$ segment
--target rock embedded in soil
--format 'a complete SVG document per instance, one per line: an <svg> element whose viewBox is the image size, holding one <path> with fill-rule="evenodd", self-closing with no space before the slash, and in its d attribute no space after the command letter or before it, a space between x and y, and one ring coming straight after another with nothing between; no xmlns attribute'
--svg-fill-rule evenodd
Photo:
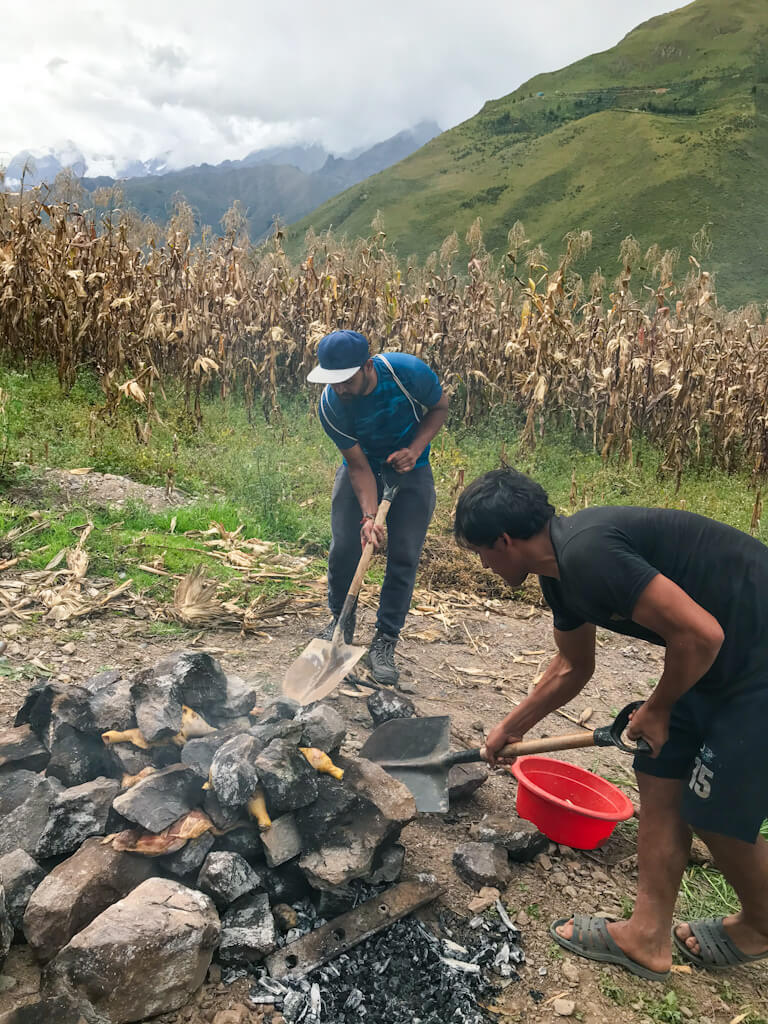
<svg viewBox="0 0 768 1024"><path fill-rule="evenodd" d="M30 897L45 876L45 871L31 856L21 849L16 849L0 857L0 880L5 890L6 904L11 922L16 931L21 931L23 918Z"/></svg>
<svg viewBox="0 0 768 1024"><path fill-rule="evenodd" d="M58 782L25 770L20 770L0 778L0 820L2 824L0 831L0 856L20 848L33 857L48 821L51 807L61 787Z"/></svg>
<svg viewBox="0 0 768 1024"><path fill-rule="evenodd" d="M572 1016L575 1011L576 1007L575 1001L564 998L558 998L553 1001L553 1009L556 1015L564 1017Z"/></svg>
<svg viewBox="0 0 768 1024"><path fill-rule="evenodd" d="M154 833L159 833L198 805L202 794L202 779L187 765L175 764L150 775L116 797L113 803L114 810L131 821Z"/></svg>
<svg viewBox="0 0 768 1024"><path fill-rule="evenodd" d="M78 932L102 912L152 875L156 869L152 859L116 851L109 845L103 845L99 839L90 839L71 857L57 866L41 882L30 897L23 920L23 930L27 941L39 960L48 961Z"/></svg>
<svg viewBox="0 0 768 1024"><path fill-rule="evenodd" d="M468 902L467 909L473 914L480 914L494 905L501 895L500 891L497 888L484 886L480 890L477 896Z"/></svg>
<svg viewBox="0 0 768 1024"><path fill-rule="evenodd" d="M5 773L18 770L40 771L46 767L49 757L48 751L28 724L19 727L0 730L0 772Z"/></svg>
<svg viewBox="0 0 768 1024"><path fill-rule="evenodd" d="M316 799L318 794L317 774L297 748L287 740L279 739L271 742L256 758L254 765L265 794L267 806L270 816L274 818L308 805Z"/></svg>
<svg viewBox="0 0 768 1024"><path fill-rule="evenodd" d="M262 833L261 838L267 864L273 868L278 867L302 853L302 839L293 816L288 814L274 820L271 827Z"/></svg>
<svg viewBox="0 0 768 1024"><path fill-rule="evenodd" d="M211 786L222 808L226 810L243 809L258 786L260 781L256 764L260 751L258 744L253 737L246 733L234 736L223 743L215 753L210 768L210 778Z"/></svg>
<svg viewBox="0 0 768 1024"><path fill-rule="evenodd" d="M548 848L549 840L531 823L525 820L499 814L484 816L482 820L471 827L470 835L473 840L484 842L491 842L503 845L508 852L510 860L517 862L528 862Z"/></svg>
<svg viewBox="0 0 768 1024"><path fill-rule="evenodd" d="M367 706L375 727L394 719L405 719L415 716L415 705L408 698L393 692L382 690L376 690L367 698Z"/></svg>
<svg viewBox="0 0 768 1024"><path fill-rule="evenodd" d="M62 991L85 996L96 1010L115 1024L126 1024L179 1009L203 983L220 935L220 922L213 904L206 896L175 881L153 878L141 884L126 897L104 911L70 940L44 971L44 989L50 992Z"/></svg>
<svg viewBox="0 0 768 1024"><path fill-rule="evenodd" d="M480 765L472 764L458 765L451 766L448 775L448 792L449 804L468 799L486 782L489 776L488 770Z"/></svg>
<svg viewBox="0 0 768 1024"><path fill-rule="evenodd" d="M119 792L119 783L115 780L102 777L75 787L70 788L57 795L51 807L49 819L37 845L36 855L42 859L70 854L79 848L86 839L104 834L112 802Z"/></svg>
<svg viewBox="0 0 768 1024"><path fill-rule="evenodd" d="M207 856L210 852L216 839L209 831L187 841L184 847L175 853L166 856L161 859L162 868L173 876L183 880L193 875L197 876Z"/></svg>
<svg viewBox="0 0 768 1024"><path fill-rule="evenodd" d="M221 938L217 957L225 964L247 964L259 962L277 947L277 935L274 918L271 910L268 896L264 893L244 897L226 911L222 919Z"/></svg>
<svg viewBox="0 0 768 1024"><path fill-rule="evenodd" d="M213 852L206 857L197 880L197 887L212 898L218 906L228 906L240 897L261 888L261 879L244 858L235 853L221 852Z"/></svg>
<svg viewBox="0 0 768 1024"><path fill-rule="evenodd" d="M316 748L330 754L338 750L346 737L346 730L343 718L335 709L325 704L318 704L308 709L304 709L297 715L296 720L302 724L303 730L300 740L300 746Z"/></svg>
<svg viewBox="0 0 768 1024"><path fill-rule="evenodd" d="M460 845L453 854L453 864L460 878L467 884L477 889L486 886L504 890L511 877L506 848L498 844L470 842Z"/></svg>

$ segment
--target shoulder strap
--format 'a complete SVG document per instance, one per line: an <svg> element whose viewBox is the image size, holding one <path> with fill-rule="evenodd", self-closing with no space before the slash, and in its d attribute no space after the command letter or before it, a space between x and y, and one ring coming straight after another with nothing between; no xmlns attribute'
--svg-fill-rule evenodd
<svg viewBox="0 0 768 1024"><path fill-rule="evenodd" d="M418 410L416 401L405 387L398 377L388 359L382 354L378 354L376 358L379 358L387 368L397 386L408 400L412 408L416 421L421 423L422 417Z"/></svg>
<svg viewBox="0 0 768 1024"><path fill-rule="evenodd" d="M343 431L340 428L333 420L331 416L331 412L328 400L328 391L331 385L327 385L321 394L320 405L320 414L331 429L338 434L349 439L355 443L359 443L358 438Z"/></svg>

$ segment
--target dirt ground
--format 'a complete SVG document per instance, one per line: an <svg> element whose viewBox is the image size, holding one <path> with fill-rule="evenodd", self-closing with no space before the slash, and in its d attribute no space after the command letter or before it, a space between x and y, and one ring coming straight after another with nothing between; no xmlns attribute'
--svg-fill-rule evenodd
<svg viewBox="0 0 768 1024"><path fill-rule="evenodd" d="M513 865L513 878L503 898L521 928L527 959L520 981L509 985L491 1010L499 1021L555 1021L554 998L562 995L576 1002L573 1019L599 1024L620 1018L629 1022L730 1024L765 1015L768 1002L768 965L758 965L717 974L675 973L667 987L645 983L618 969L571 957L554 944L547 933L551 921L577 910L621 914L631 904L636 886L635 821L619 827L607 845L592 854L550 847L550 855L531 865ZM446 608L444 617L411 614L398 649L404 684L422 715L450 713L456 746L479 745L484 732L527 693L531 681L553 650L550 614L521 604L506 603L501 614ZM272 622L267 633L246 636L216 631L172 637L152 637L149 622L114 616L84 622L76 632L37 626L6 634L8 665L21 669L33 659L73 683L108 667L135 670L191 643L218 656L225 670L244 676L266 672L275 684L265 687L264 700L277 693L282 671L326 619L321 610ZM444 887L443 902L462 915L474 893L457 878L450 860L455 847L469 838L469 829L486 814L515 814L516 783L506 772L497 771L475 795L444 816L423 816L402 833L407 855L404 877L431 871ZM627 701L646 696L661 673L662 652L624 637L600 632L596 676L567 711L574 716L591 707L590 725L606 724ZM215 974L184 1010L158 1019L164 1024L202 1024L235 1007L216 1024L255 1024L263 1018L254 1010L243 1015L247 991L242 982L229 987L220 984ZM6 992L0 983L0 1012L32 999L39 980L25 947L14 947L3 974L17 983ZM562 757L604 774L636 800L629 756L610 749L564 753ZM364 700L341 695L332 700L349 724L348 749L358 749L372 727ZM29 683L17 671L0 680L0 722L8 724ZM556 713L533 732L537 735L576 731L574 724ZM371 604L360 613L357 640L367 642L374 631ZM562 973L566 963L576 966L579 975Z"/></svg>

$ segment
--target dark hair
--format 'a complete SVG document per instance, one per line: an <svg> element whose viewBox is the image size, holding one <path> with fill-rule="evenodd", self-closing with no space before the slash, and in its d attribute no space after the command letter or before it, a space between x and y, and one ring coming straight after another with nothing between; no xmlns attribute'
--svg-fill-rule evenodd
<svg viewBox="0 0 768 1024"><path fill-rule="evenodd" d="M459 498L456 509L454 525L454 535L458 543L490 548L505 533L516 539L528 539L542 530L556 512L543 488L524 474L508 467L488 472L468 485Z"/></svg>

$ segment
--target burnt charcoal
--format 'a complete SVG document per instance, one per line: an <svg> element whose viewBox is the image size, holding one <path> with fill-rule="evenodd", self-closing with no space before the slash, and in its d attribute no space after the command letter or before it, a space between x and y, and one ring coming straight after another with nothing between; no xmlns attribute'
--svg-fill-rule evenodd
<svg viewBox="0 0 768 1024"><path fill-rule="evenodd" d="M364 806L364 801L353 791L331 776L323 775L317 778L317 797L314 802L294 813L295 820L302 838L303 851L315 850L326 841L329 833L335 826L352 827Z"/></svg>
<svg viewBox="0 0 768 1024"><path fill-rule="evenodd" d="M297 702L287 698L280 698L270 703L255 720L255 725L270 724L282 720L294 719L300 709L301 705Z"/></svg>
<svg viewBox="0 0 768 1024"><path fill-rule="evenodd" d="M104 834L112 802L119 790L119 783L115 779L99 778L81 785L66 789L56 797L51 807L50 816L37 845L36 855L43 859L71 854L80 847L86 839Z"/></svg>
<svg viewBox="0 0 768 1024"><path fill-rule="evenodd" d="M303 727L300 722L289 719L279 719L275 721L251 726L248 731L257 743L260 754L274 739L285 739L293 745L299 746L303 732Z"/></svg>
<svg viewBox="0 0 768 1024"><path fill-rule="evenodd" d="M317 774L296 747L286 740L279 739L272 741L256 759L255 768L264 791L268 811L273 818L309 805L317 798L318 791Z"/></svg>
<svg viewBox="0 0 768 1024"><path fill-rule="evenodd" d="M214 756L223 744L236 735L236 730L229 728L222 728L206 736L190 739L183 747L181 753L181 761L191 767L204 780L208 779Z"/></svg>
<svg viewBox="0 0 768 1024"><path fill-rule="evenodd" d="M206 857L197 880L197 887L212 898L218 906L227 906L242 896L263 888L260 877L242 857L237 854L225 852L212 852Z"/></svg>
<svg viewBox="0 0 768 1024"><path fill-rule="evenodd" d="M270 868L278 867L298 856L302 851L302 840L293 815L288 814L273 820L272 826L263 832L261 837L267 863Z"/></svg>
<svg viewBox="0 0 768 1024"><path fill-rule="evenodd" d="M45 876L45 872L35 860L22 849L16 849L0 857L0 880L5 890L6 904L11 923L16 931L20 931L25 910L32 894Z"/></svg>
<svg viewBox="0 0 768 1024"><path fill-rule="evenodd" d="M111 730L123 731L136 727L136 722L131 694L131 680L115 669L102 672L87 680L82 686L90 695L88 701L94 726L99 733Z"/></svg>
<svg viewBox="0 0 768 1024"><path fill-rule="evenodd" d="M300 741L301 746L316 748L330 754L338 750L346 737L346 730L343 718L336 710L328 705L320 703L308 708L303 708L297 715L295 721L300 722L304 728Z"/></svg>
<svg viewBox="0 0 768 1024"><path fill-rule="evenodd" d="M210 774L211 785L221 806L226 810L243 808L254 793L260 780L257 768L255 764L259 755L258 743L248 734L241 734L228 739L216 752L211 763Z"/></svg>
<svg viewBox="0 0 768 1024"><path fill-rule="evenodd" d="M219 960L225 964L247 964L259 962L277 947L277 933L268 897L263 893L242 898L225 912L221 921L222 930L218 954Z"/></svg>
<svg viewBox="0 0 768 1024"><path fill-rule="evenodd" d="M411 700L397 693L381 690L376 690L367 698L367 706L375 725L378 726L390 720L409 718L415 716L415 706Z"/></svg>
<svg viewBox="0 0 768 1024"><path fill-rule="evenodd" d="M244 827L236 828L216 838L214 849L218 851L226 851L239 854L250 862L254 860L263 860L263 850L259 830L252 827L246 826Z"/></svg>
<svg viewBox="0 0 768 1024"><path fill-rule="evenodd" d="M177 764L153 773L116 797L113 803L114 809L120 814L151 832L159 833L198 805L202 790L202 780L186 765Z"/></svg>
<svg viewBox="0 0 768 1024"><path fill-rule="evenodd" d="M469 798L486 782L489 776L488 770L480 765L472 764L458 764L451 766L448 775L448 790L449 804Z"/></svg>
<svg viewBox="0 0 768 1024"><path fill-rule="evenodd" d="M112 753L111 749L106 747L98 734L82 732L68 724L62 723L57 728L50 750L50 759L46 769L46 774L59 780L66 787L79 786L98 777L114 777L120 774L118 764Z"/></svg>
<svg viewBox="0 0 768 1024"><path fill-rule="evenodd" d="M33 857L40 838L48 822L51 807L61 787L58 782L24 770L0 777L0 819L2 823L0 830L0 856L20 848Z"/></svg>
<svg viewBox="0 0 768 1024"><path fill-rule="evenodd" d="M197 837L188 840L184 847L175 853L160 858L160 863L165 871L177 878L187 879L191 876L197 876L208 854L213 847L215 838L209 831Z"/></svg>
<svg viewBox="0 0 768 1024"><path fill-rule="evenodd" d="M29 725L23 725L16 728L0 730L0 772L5 773L21 770L38 771L44 769L49 759L48 751L37 736L31 729Z"/></svg>
<svg viewBox="0 0 768 1024"><path fill-rule="evenodd" d="M487 886L504 890L511 877L507 852L501 844L470 842L462 844L455 850L452 860L457 873L465 883L477 889Z"/></svg>

